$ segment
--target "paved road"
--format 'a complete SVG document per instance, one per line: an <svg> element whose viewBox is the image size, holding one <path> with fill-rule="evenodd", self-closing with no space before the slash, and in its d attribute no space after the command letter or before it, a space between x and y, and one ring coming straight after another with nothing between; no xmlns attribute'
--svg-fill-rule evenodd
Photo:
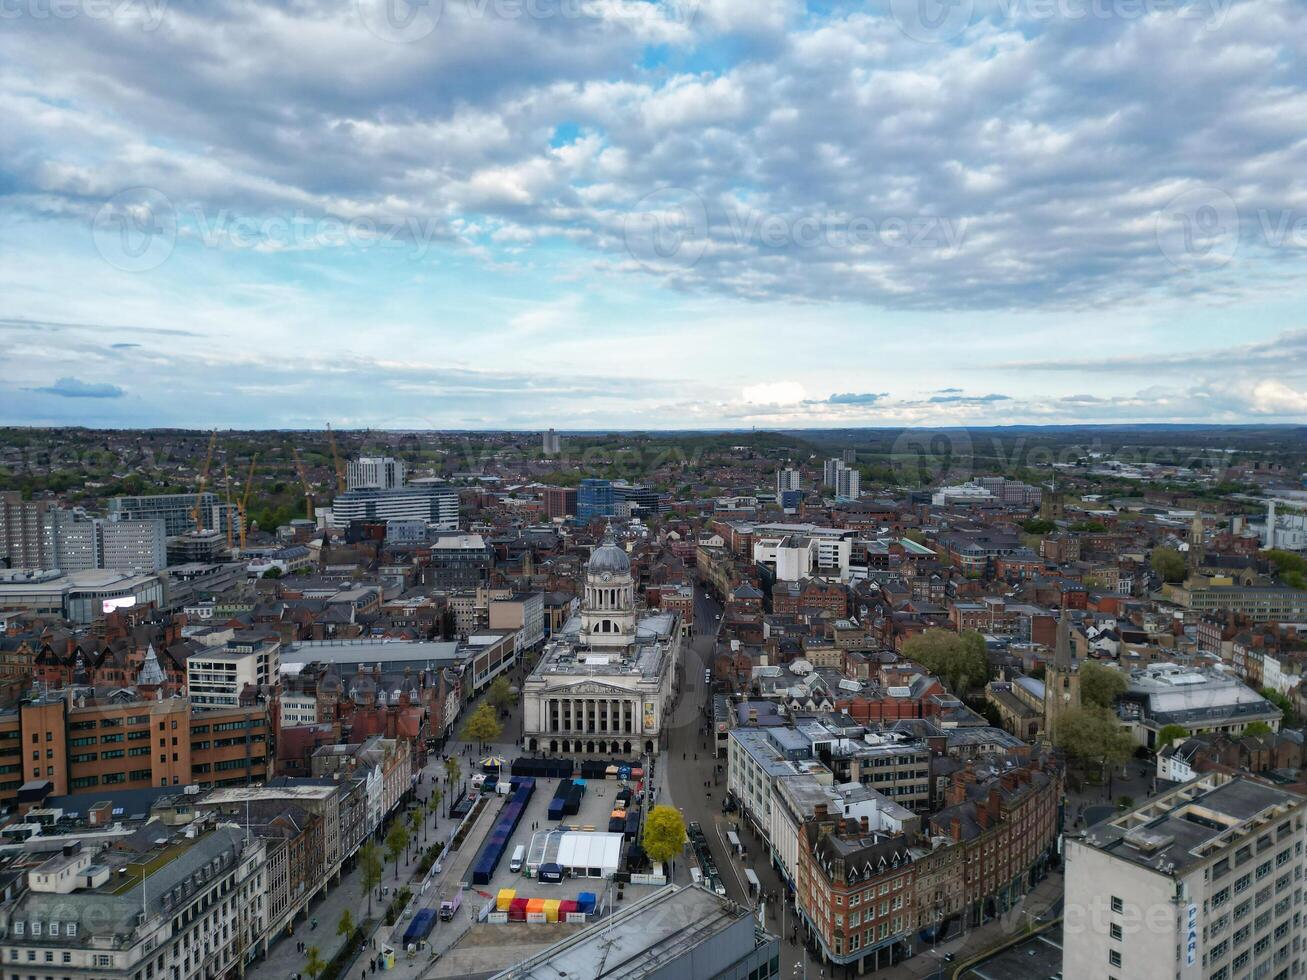
<svg viewBox="0 0 1307 980"><path fill-rule="evenodd" d="M696 585L695 634L683 648L683 669L680 704L674 714L661 778L665 797L684 811L686 822L699 822L708 838L712 855L731 899L751 907L757 900L748 894L743 873L745 868L753 868L765 891L784 895L783 883L771 867L761 840L744 827L738 814L728 815L721 812L726 790L725 759L716 760L712 757L714 738L701 729L705 723L711 724L710 692L704 681L704 669L711 664L722 607ZM779 935L784 931L781 953L781 976L790 977L800 960L801 948L789 941L795 921L791 908L783 913L778 904L769 905L767 919L767 930ZM727 831L738 828L747 853L745 859L732 855L724 837ZM822 967L817 958L808 959L808 976L819 977ZM688 882L688 870L678 861L677 883Z"/></svg>
<svg viewBox="0 0 1307 980"><path fill-rule="evenodd" d="M272 945L266 958L250 965L246 974L258 980L287 980L296 973L305 976L306 955L298 951L297 944L302 941L308 946L317 946L323 961L329 961L345 942L335 931L342 914L347 908L357 923L368 915L368 903L355 866L310 905L306 919L300 918L291 934L282 936ZM380 924L386 901L380 894L382 887L392 894L398 886L409 885L420 859L422 847L413 847L407 859L401 857L397 874L393 862L384 862L382 885L373 894L372 911L378 925L374 935L378 947L390 938L391 928ZM444 785L445 774L442 754L430 753L416 795L425 798L434 782L440 785L446 805L458 794ZM469 778L483 754L478 746L452 740L445 748L445 754L459 758L462 769L460 784L467 788ZM520 754L515 745L520 736L521 713L517 712L503 719L504 729L499 741L487 750L511 759ZM425 825L425 847L439 839L447 839L458 822L445 816L446 810L434 820L427 818ZM441 879L433 880L431 887L438 887L443 880L454 880L453 875L480 846L483 833L470 835L468 842ZM364 968L372 953L369 947L362 960L343 973L343 980L350 980ZM462 721L478 706L477 698L463 709ZM518 685L524 669L519 667L508 676ZM433 939L451 931L447 924L443 931L438 927ZM384 829L378 835L378 847L383 849ZM318 920L316 930L310 926L313 918ZM407 819L400 809L398 819Z"/></svg>

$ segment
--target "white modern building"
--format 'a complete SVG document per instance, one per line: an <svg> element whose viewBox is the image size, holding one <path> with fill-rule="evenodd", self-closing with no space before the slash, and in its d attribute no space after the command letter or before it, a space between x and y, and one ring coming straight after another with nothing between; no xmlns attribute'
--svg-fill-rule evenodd
<svg viewBox="0 0 1307 980"><path fill-rule="evenodd" d="M113 520L91 517L80 509L51 508L44 514L43 547L50 567L72 572L106 569L121 571L152 572L159 571L167 565L167 538L164 521L158 518Z"/></svg>
<svg viewBox="0 0 1307 980"><path fill-rule="evenodd" d="M0 571L0 611L26 611L39 615L60 616L75 623L90 623L115 609L150 604L163 608L166 588L159 576L154 574L137 574L103 569L66 573L57 570L37 571L16 569Z"/></svg>
<svg viewBox="0 0 1307 980"><path fill-rule="evenodd" d="M363 457L349 462L347 469L347 490L370 489L389 490L404 486L406 474L406 467L403 461L390 457Z"/></svg>
<svg viewBox="0 0 1307 980"><path fill-rule="evenodd" d="M349 490L336 496L330 508L330 525L337 529L346 527L353 521L384 523L393 520L422 520L440 530L456 530L458 526L458 492L456 488L443 482L419 480L400 487L386 489L364 488Z"/></svg>
<svg viewBox="0 0 1307 980"><path fill-rule="evenodd" d="M964 484L938 488L932 495L932 506L946 506L967 505L996 502L998 497L988 489L976 483L969 482Z"/></svg>
<svg viewBox="0 0 1307 980"><path fill-rule="evenodd" d="M1066 862L1062 976L1068 980L1104 980L1169 976L1180 980L1285 980L1303 975L1305 952L1302 939L1304 842L1307 838L1307 799L1257 781L1212 772L1065 840Z"/></svg>
<svg viewBox="0 0 1307 980"><path fill-rule="evenodd" d="M187 659L187 687L192 704L205 707L236 706L239 702L239 695L244 688L255 684L254 656L247 654L240 654L221 649Z"/></svg>
<svg viewBox="0 0 1307 980"><path fill-rule="evenodd" d="M1191 734L1210 732L1237 734L1253 722L1264 722L1277 731L1283 715L1280 710L1236 677L1219 671L1199 670L1171 663L1157 663L1131 672L1126 692L1118 705L1118 713L1138 744L1151 748L1155 746L1157 733L1168 724L1181 725Z"/></svg>
<svg viewBox="0 0 1307 980"><path fill-rule="evenodd" d="M778 495L787 491L796 491L801 489L801 480L800 471L795 468L788 467L777 470L776 481L776 491Z"/></svg>
<svg viewBox="0 0 1307 980"><path fill-rule="evenodd" d="M798 581L805 578L818 577L848 580L854 532L803 524L787 525L756 525L753 552L754 562L769 567L777 581Z"/></svg>
<svg viewBox="0 0 1307 980"><path fill-rule="evenodd" d="M192 704L202 707L238 706L241 692L247 687L267 689L277 681L280 672L279 643L275 641L262 642L232 640L221 648L210 649L187 659L187 691Z"/></svg>
<svg viewBox="0 0 1307 980"><path fill-rule="evenodd" d="M530 751L632 755L657 752L674 691L673 682L682 640L678 613L637 613L629 558L609 533L589 559L581 615L570 620L546 647L541 659L524 683L523 747Z"/></svg>

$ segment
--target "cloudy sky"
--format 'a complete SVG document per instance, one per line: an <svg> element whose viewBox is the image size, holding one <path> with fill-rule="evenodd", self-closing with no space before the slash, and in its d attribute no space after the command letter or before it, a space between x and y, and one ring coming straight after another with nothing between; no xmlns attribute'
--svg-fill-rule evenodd
<svg viewBox="0 0 1307 980"><path fill-rule="evenodd" d="M3 0L0 12L0 342L6 388L0 422L34 424L444 428L788 426L1129 421L1307 421L1307 6L1284 0L594 0Z"/></svg>

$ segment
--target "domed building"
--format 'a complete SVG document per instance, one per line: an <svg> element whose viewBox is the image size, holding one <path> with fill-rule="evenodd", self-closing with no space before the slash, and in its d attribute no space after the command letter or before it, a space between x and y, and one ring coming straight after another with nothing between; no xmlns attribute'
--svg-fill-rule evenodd
<svg viewBox="0 0 1307 980"><path fill-rule="evenodd" d="M600 546L594 550L587 565L586 582L582 610L581 634L592 646L607 648L629 647L635 639L635 617L634 588L629 557L616 543L610 529Z"/></svg>
<svg viewBox="0 0 1307 980"><path fill-rule="evenodd" d="M680 651L679 613L637 611L630 558L609 529L587 563L581 611L554 636L524 685L523 748L530 751L631 756L658 752L664 715L671 703L673 678Z"/></svg>

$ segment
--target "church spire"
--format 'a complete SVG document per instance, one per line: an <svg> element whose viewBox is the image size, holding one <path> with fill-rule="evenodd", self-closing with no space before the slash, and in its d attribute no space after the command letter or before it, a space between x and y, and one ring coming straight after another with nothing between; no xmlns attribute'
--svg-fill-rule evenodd
<svg viewBox="0 0 1307 980"><path fill-rule="evenodd" d="M1201 511L1196 511L1190 529L1188 539L1188 568L1196 571L1202 564L1204 557L1204 530L1203 517Z"/></svg>
<svg viewBox="0 0 1307 980"><path fill-rule="evenodd" d="M137 687L150 687L155 688L162 687L168 680L158 660L154 646L149 644L146 655L137 679Z"/></svg>
<svg viewBox="0 0 1307 980"><path fill-rule="evenodd" d="M1071 650L1070 635L1070 617L1068 611L1064 609L1058 623L1054 660L1054 667L1059 670L1072 670L1074 661Z"/></svg>

